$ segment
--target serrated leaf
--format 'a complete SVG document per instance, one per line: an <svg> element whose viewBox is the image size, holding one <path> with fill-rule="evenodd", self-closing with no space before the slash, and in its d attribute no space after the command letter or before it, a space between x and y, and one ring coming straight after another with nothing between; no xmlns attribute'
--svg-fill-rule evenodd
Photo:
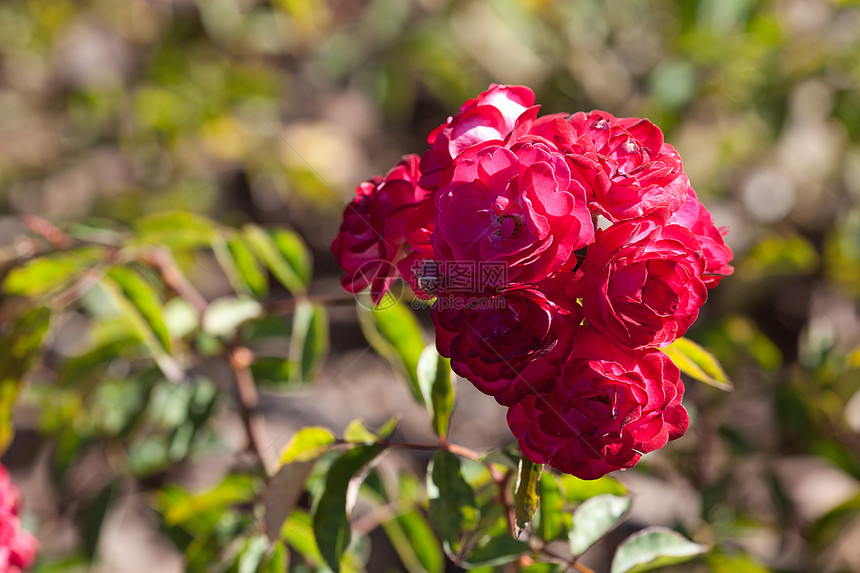
<svg viewBox="0 0 860 573"><path fill-rule="evenodd" d="M47 307L39 306L24 313L15 323L10 333L0 341L0 453L5 451L12 439L14 432L12 425L12 410L20 389L22 380L31 367L40 350L44 337L50 327L51 312Z"/></svg>
<svg viewBox="0 0 860 573"><path fill-rule="evenodd" d="M307 461L317 457L323 453L332 444L336 441L336 437L328 428L317 426L313 426L303 428L295 434L291 440L284 449L281 455L281 465L293 462Z"/></svg>
<svg viewBox="0 0 860 573"><path fill-rule="evenodd" d="M268 537L272 540L280 538L282 528L285 521L295 507L305 489L305 484L316 462L316 457L306 461L295 461L283 465L268 482L263 496L264 514L264 520Z"/></svg>
<svg viewBox="0 0 860 573"><path fill-rule="evenodd" d="M528 544L515 539L504 533L490 537L487 541L480 544L464 559L463 564L466 569L474 569L480 567L494 567L515 561L524 553L530 549Z"/></svg>
<svg viewBox="0 0 860 573"><path fill-rule="evenodd" d="M313 530L319 550L325 561L335 572L340 571L340 561L351 541L349 516L351 509L347 493L352 480L357 473L374 459L384 449L379 444L361 445L347 451L334 461L325 476L321 492L314 502L312 513Z"/></svg>
<svg viewBox="0 0 860 573"><path fill-rule="evenodd" d="M454 404L455 396L454 388L452 384L452 373L450 365L450 360L439 355L434 344L426 346L420 357L417 366L417 377L423 400L431 416L434 431L440 438L445 438Z"/></svg>
<svg viewBox="0 0 860 573"><path fill-rule="evenodd" d="M621 543L616 552L612 562L611 573L639 573L687 561L708 551L707 546L694 543L673 530L664 527L654 526L642 530L630 536Z"/></svg>
<svg viewBox="0 0 860 573"><path fill-rule="evenodd" d="M327 315L324 307L302 300L297 306L294 314L289 353L290 359L290 378L292 382L302 383L311 379L328 350L328 344L329 340Z"/></svg>
<svg viewBox="0 0 860 573"><path fill-rule="evenodd" d="M232 337L244 322L263 315L263 306L257 301L249 297L238 296L218 298L210 303L201 321L204 332L213 336Z"/></svg>
<svg viewBox="0 0 860 573"><path fill-rule="evenodd" d="M670 345L661 349L681 371L697 380L723 390L733 390L733 385L717 360L712 354L696 343L686 338L678 338Z"/></svg>
<svg viewBox="0 0 860 573"><path fill-rule="evenodd" d="M538 510L538 518L536 528L538 536L545 542L553 541L564 530L563 517L564 502L560 489L557 476L549 472L545 472L541 475L539 484L540 504Z"/></svg>
<svg viewBox="0 0 860 573"><path fill-rule="evenodd" d="M475 495L471 487L463 477L459 458L446 450L437 450L428 469L427 492L429 500L429 512L431 522L442 539L448 553L454 553L458 551L465 532L474 526L477 518Z"/></svg>
<svg viewBox="0 0 860 573"><path fill-rule="evenodd" d="M174 249L186 249L209 246L217 234L218 225L210 219L193 213L179 211L171 212L157 213L145 216L137 220L134 226L136 237L132 244L153 245L161 245Z"/></svg>
<svg viewBox="0 0 860 573"><path fill-rule="evenodd" d="M573 555L577 556L582 554L606 534L617 526L630 510L633 501L628 497L620 497L608 494L604 494L587 499L575 510L569 535L570 548Z"/></svg>
<svg viewBox="0 0 860 573"><path fill-rule="evenodd" d="M424 401L417 375L418 363L425 346L421 329L413 313L399 302L391 304L387 303L369 311L360 305L356 307L363 332L370 345L405 375L413 396L419 403L424 404Z"/></svg>
<svg viewBox="0 0 860 573"><path fill-rule="evenodd" d="M129 267L119 266L113 266L106 275L119 286L122 292L138 310L167 354L171 352L171 344L170 335L164 319L162 304L158 293L152 285L138 272Z"/></svg>
<svg viewBox="0 0 860 573"><path fill-rule="evenodd" d="M257 257L264 262L276 279L294 295L306 293L307 283L303 277L304 269L293 267L293 261L285 256L281 251L272 234L255 225L246 225L243 229L243 236L248 245Z"/></svg>
<svg viewBox="0 0 860 573"><path fill-rule="evenodd" d="M514 495L517 536L526 528L534 516L540 503L540 497L538 491L538 486L543 467L541 464L535 464L522 455L519 465Z"/></svg>

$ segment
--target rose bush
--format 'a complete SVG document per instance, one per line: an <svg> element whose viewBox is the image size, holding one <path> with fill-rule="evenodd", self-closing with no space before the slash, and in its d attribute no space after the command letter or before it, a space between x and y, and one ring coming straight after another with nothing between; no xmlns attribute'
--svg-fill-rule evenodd
<svg viewBox="0 0 860 573"><path fill-rule="evenodd" d="M412 155L385 177L362 185L332 248L346 273L343 286L353 293L369 286L376 302L400 274L420 298L437 298L431 311L438 353L450 359L453 370L509 409L508 423L526 458L587 479L634 465L641 456L684 434L688 421L681 402L684 388L677 368L661 350L689 330L712 288L731 272L732 251L691 187L678 154L655 125L642 118L619 118L601 111L539 116L533 93L525 87L493 85L432 132L419 164Z"/></svg>

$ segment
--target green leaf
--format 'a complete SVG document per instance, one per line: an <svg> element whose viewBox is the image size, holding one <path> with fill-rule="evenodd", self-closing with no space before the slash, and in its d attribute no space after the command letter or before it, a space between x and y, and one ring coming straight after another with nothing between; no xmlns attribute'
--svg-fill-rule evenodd
<svg viewBox="0 0 860 573"><path fill-rule="evenodd" d="M517 538L531 521L540 503L540 497L538 491L538 485L543 468L542 464L535 464L522 455L519 465L514 497L517 534Z"/></svg>
<svg viewBox="0 0 860 573"><path fill-rule="evenodd" d="M137 220L134 226L136 237L132 244L151 245L161 245L174 249L188 249L209 246L217 235L218 225L210 219L193 213L178 211L147 215Z"/></svg>
<svg viewBox="0 0 860 573"><path fill-rule="evenodd" d="M625 539L618 548L612 562L611 573L639 573L687 561L708 551L708 547L694 543L673 530L664 527L654 526L642 530Z"/></svg>
<svg viewBox="0 0 860 573"><path fill-rule="evenodd" d="M312 277L313 265L311 254L306 245L298 234L290 230L281 228L271 231L272 238L281 256L285 259L304 285L309 285Z"/></svg>
<svg viewBox="0 0 860 573"><path fill-rule="evenodd" d="M418 363L424 348L423 335L414 314L405 306L398 302L389 305L387 301L385 304L370 310L357 306L358 317L365 336L371 346L406 376L412 394L419 403L425 404L417 374Z"/></svg>
<svg viewBox="0 0 860 573"><path fill-rule="evenodd" d="M524 553L530 549L528 544L514 539L507 533L491 536L487 541L481 543L464 559L463 564L467 570L481 567L494 567L515 561Z"/></svg>
<svg viewBox="0 0 860 573"><path fill-rule="evenodd" d="M474 527L477 519L477 512L475 495L471 487L463 477L459 458L446 450L437 450L428 469L427 492L429 500L429 513L431 522L442 539L447 551L454 554L458 551L465 532Z"/></svg>
<svg viewBox="0 0 860 573"><path fill-rule="evenodd" d="M324 307L302 300L297 306L293 318L293 325L291 335L289 352L290 360L290 378L292 382L305 382L311 380L328 350L329 335L326 311Z"/></svg>
<svg viewBox="0 0 860 573"><path fill-rule="evenodd" d="M83 552L91 562L95 557L101 530L105 518L111 503L117 491L117 482L111 482L104 488L99 493L95 498L87 503L83 512L80 517L81 521L80 527L83 545Z"/></svg>
<svg viewBox="0 0 860 573"><path fill-rule="evenodd" d="M273 543L271 554L260 564L259 573L284 573L288 571L289 563L289 552L283 543L277 541Z"/></svg>
<svg viewBox="0 0 860 573"><path fill-rule="evenodd" d="M243 229L243 237L256 256L265 263L276 279L294 295L306 293L309 275L307 268L302 267L303 261L296 253L291 251L285 256L275 238L280 235L276 233L271 233L255 225L246 225ZM294 264L300 265L298 268Z"/></svg>
<svg viewBox="0 0 860 573"><path fill-rule="evenodd" d="M406 569L411 573L442 573L445 563L443 554L433 531L421 513L417 511L410 511L399 515L394 518L383 523L383 527Z"/></svg>
<svg viewBox="0 0 860 573"><path fill-rule="evenodd" d="M291 384L290 379L290 360L278 357L260 357L255 359L250 368L256 383L261 386L268 385L282 386Z"/></svg>
<svg viewBox="0 0 860 573"><path fill-rule="evenodd" d="M268 292L268 281L264 268L238 233L229 233L226 238L220 235L216 237L212 244L213 252L232 287L237 293L262 297Z"/></svg>
<svg viewBox="0 0 860 573"><path fill-rule="evenodd" d="M596 480L584 480L568 474L564 474L560 476L561 488L563 492L565 500L569 503L574 503L581 502L600 494L610 494L620 496L627 495L627 489L618 481L608 476L604 476Z"/></svg>
<svg viewBox="0 0 860 573"><path fill-rule="evenodd" d="M39 352L45 335L49 331L51 312L47 307L39 306L24 313L15 323L10 333L0 341L0 453L5 451L12 439L14 432L12 425L12 410L20 389L22 380L31 367Z"/></svg>
<svg viewBox="0 0 860 573"><path fill-rule="evenodd" d="M312 521L310 515L304 511L297 509L290 514L281 531L282 539L300 554L315 568L323 564L323 558L316 543L312 527Z"/></svg>
<svg viewBox="0 0 860 573"><path fill-rule="evenodd" d="M769 570L750 556L744 553L730 556L719 552L710 552L706 558L706 562L709 569L710 573L769 573Z"/></svg>
<svg viewBox="0 0 860 573"><path fill-rule="evenodd" d="M104 257L103 249L96 247L86 247L33 259L20 267L13 268L8 274L3 284L4 289L7 294L25 296L33 298L46 295L66 285L79 277L84 271L93 266Z"/></svg>
<svg viewBox="0 0 860 573"><path fill-rule="evenodd" d="M163 347L153 331L149 323L135 304L125 296L119 284L110 277L106 277L98 283L99 290L104 293L110 302L119 312L131 328L131 332L143 343L167 379L173 382L180 382L184 377L184 373L181 367Z"/></svg>
<svg viewBox="0 0 860 573"><path fill-rule="evenodd" d="M372 432L366 427L361 419L358 418L351 421L347 426L344 432L344 438L347 442L354 443L374 443L378 441L378 436Z"/></svg>
<svg viewBox="0 0 860 573"><path fill-rule="evenodd" d="M563 515L564 502L560 489L557 476L549 472L543 472L540 478L538 491L540 496L540 502L536 524L537 533L541 540L547 543L554 540L564 530Z"/></svg>
<svg viewBox="0 0 860 573"><path fill-rule="evenodd" d="M182 524L194 519L201 514L209 512L221 512L233 505L252 501L256 495L258 486L257 480L253 476L244 474L229 474L217 485L206 491L188 496L173 504L164 513L165 524L172 525Z"/></svg>
<svg viewBox="0 0 860 573"><path fill-rule="evenodd" d="M209 305L202 319L202 327L205 332L213 336L229 337L234 336L239 327L246 321L261 316L263 312L263 306L253 298L241 296L235 297L225 297L214 300Z"/></svg>
<svg viewBox="0 0 860 573"><path fill-rule="evenodd" d="M328 428L316 426L312 426L303 428L294 436L284 449L281 455L281 465L292 462L307 461L316 458L327 450L329 446L336 441L336 437Z"/></svg>
<svg viewBox="0 0 860 573"><path fill-rule="evenodd" d="M355 496L348 496L348 489L355 488L353 478L383 450L382 446L375 444L356 446L336 459L326 474L321 492L315 500L312 512L313 530L320 551L327 564L336 572L340 570L340 561L351 540L349 517Z"/></svg>
<svg viewBox="0 0 860 573"><path fill-rule="evenodd" d="M597 542L607 533L617 526L630 510L632 503L631 498L604 494L587 499L575 510L569 537L570 546L572 554L576 556L580 555Z"/></svg>
<svg viewBox="0 0 860 573"><path fill-rule="evenodd" d="M417 377L423 400L432 418L433 430L439 437L444 438L447 433L450 417L453 409L455 396L454 388L452 384L452 374L449 359L442 357L436 350L435 345L431 344L426 347L420 356L417 366Z"/></svg>
<svg viewBox="0 0 860 573"><path fill-rule="evenodd" d="M167 353L171 353L171 344L170 335L163 316L163 307L158 293L152 285L138 272L131 268L122 266L113 266L106 275L117 284L123 293L137 309L146 322L160 344Z"/></svg>
<svg viewBox="0 0 860 573"><path fill-rule="evenodd" d="M256 534L247 539L235 560L234 565L231 571L235 570L236 573L255 573L259 571L261 562L265 555L268 545L268 541L264 535Z"/></svg>
<svg viewBox="0 0 860 573"><path fill-rule="evenodd" d="M733 390L733 385L717 360L713 355L696 343L686 338L678 338L670 345L661 349L681 371L697 380L723 390Z"/></svg>

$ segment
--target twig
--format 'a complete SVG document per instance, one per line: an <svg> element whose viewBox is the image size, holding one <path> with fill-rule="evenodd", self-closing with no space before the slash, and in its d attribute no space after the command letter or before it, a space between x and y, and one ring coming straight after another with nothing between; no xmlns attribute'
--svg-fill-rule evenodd
<svg viewBox="0 0 860 573"><path fill-rule="evenodd" d="M230 365L233 370L241 417L247 434L249 448L257 455L267 475L273 475L275 467L272 459L271 459L264 419L258 408L259 404L259 397L250 367L253 360L253 355L251 351L243 346L232 345L227 348Z"/></svg>
<svg viewBox="0 0 860 573"><path fill-rule="evenodd" d="M156 267L166 284L172 288L178 295L184 299L202 316L208 307L207 301L191 283L180 270L169 250L162 248L155 248L142 256L141 258Z"/></svg>
<svg viewBox="0 0 860 573"><path fill-rule="evenodd" d="M275 301L265 306L266 310L268 314L290 314L295 312L297 306L303 302L308 302L326 307L347 306L354 306L356 302L355 296L322 296L296 296L291 298Z"/></svg>

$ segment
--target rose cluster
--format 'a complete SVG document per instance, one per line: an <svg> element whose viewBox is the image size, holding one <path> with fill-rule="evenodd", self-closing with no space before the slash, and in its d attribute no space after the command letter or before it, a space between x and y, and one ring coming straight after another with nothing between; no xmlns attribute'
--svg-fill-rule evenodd
<svg viewBox="0 0 860 573"><path fill-rule="evenodd" d="M399 276L406 280L418 297L434 300L431 310L439 353L450 359L454 371L508 408L507 421L524 455L535 463L547 463L561 471L589 480L635 464L642 454L659 448L686 432L689 417L681 403L684 388L678 368L659 349L686 333L711 289L732 271L732 255L710 213L699 201L684 172L680 157L656 126L643 118L618 118L601 111L539 116L533 92L522 86L493 85L428 135L429 148L421 157L409 155L385 175L359 185L331 249L346 272L341 284L353 294L368 288L376 304Z"/></svg>
<svg viewBox="0 0 860 573"><path fill-rule="evenodd" d="M20 493L16 485L12 482L6 469L0 464L0 572L18 573L28 568L33 564L39 544L37 540L28 532L20 527L18 515L20 507Z"/></svg>

